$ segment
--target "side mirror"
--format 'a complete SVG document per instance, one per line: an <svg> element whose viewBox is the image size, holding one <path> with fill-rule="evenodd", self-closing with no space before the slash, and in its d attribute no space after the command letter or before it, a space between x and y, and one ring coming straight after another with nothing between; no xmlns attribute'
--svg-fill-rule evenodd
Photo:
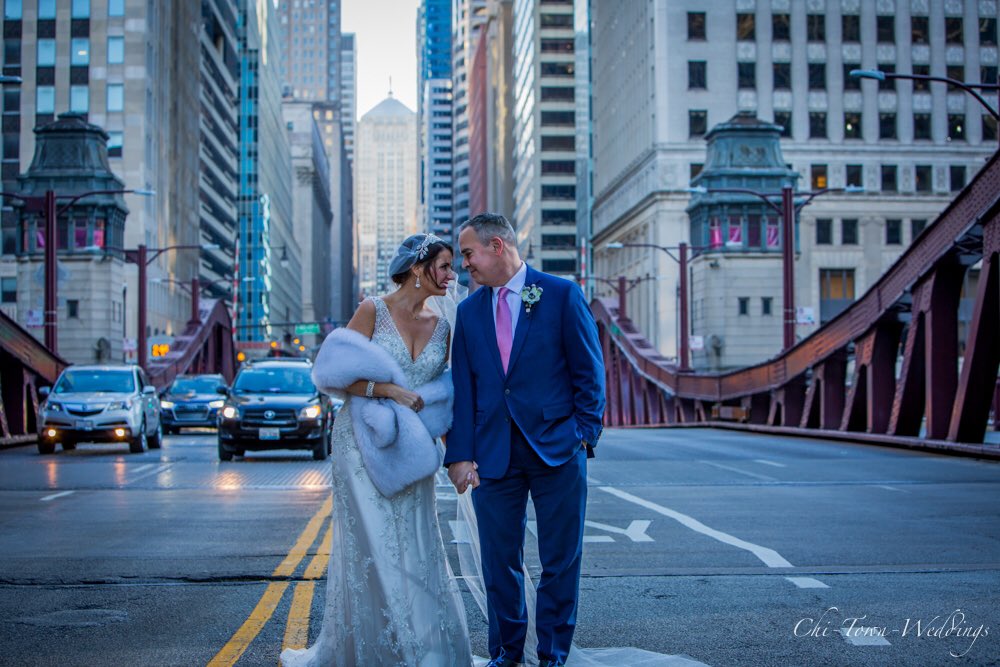
<svg viewBox="0 0 1000 667"><path fill-rule="evenodd" d="M38 388L38 395L43 398L45 398L49 396L51 392L51 388L47 386L42 387Z"/></svg>
<svg viewBox="0 0 1000 667"><path fill-rule="evenodd" d="M226 385L220 384L216 386L216 393L222 395L229 395L229 389Z"/></svg>
<svg viewBox="0 0 1000 667"><path fill-rule="evenodd" d="M142 394L148 396L156 396L156 390L155 386L148 385L142 388Z"/></svg>

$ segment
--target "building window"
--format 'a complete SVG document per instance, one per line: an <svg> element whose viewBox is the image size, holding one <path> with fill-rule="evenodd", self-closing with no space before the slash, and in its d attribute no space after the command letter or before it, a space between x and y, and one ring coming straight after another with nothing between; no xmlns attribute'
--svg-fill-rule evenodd
<svg viewBox="0 0 1000 667"><path fill-rule="evenodd" d="M824 139L828 138L827 131L827 116L826 112L809 112L810 138L819 138Z"/></svg>
<svg viewBox="0 0 1000 667"><path fill-rule="evenodd" d="M880 139L897 139L897 132L896 113L879 113L879 133Z"/></svg>
<svg viewBox="0 0 1000 667"><path fill-rule="evenodd" d="M964 121L965 119L964 114L948 114L948 136L949 140L960 141L965 141Z"/></svg>
<svg viewBox="0 0 1000 667"><path fill-rule="evenodd" d="M982 121L982 137L983 141L995 141L998 139L997 128L997 121L992 116L985 114L981 115Z"/></svg>
<svg viewBox="0 0 1000 667"><path fill-rule="evenodd" d="M71 57L70 61L72 66L84 66L89 65L90 59L90 47L88 38L73 38L71 41Z"/></svg>
<svg viewBox="0 0 1000 667"><path fill-rule="evenodd" d="M124 63L124 37L118 36L109 36L107 51L109 64L120 64Z"/></svg>
<svg viewBox="0 0 1000 667"><path fill-rule="evenodd" d="M915 191L921 193L928 193L932 191L932 169L931 165L915 165Z"/></svg>
<svg viewBox="0 0 1000 667"><path fill-rule="evenodd" d="M924 113L914 113L913 117L914 139L931 139L931 115Z"/></svg>
<svg viewBox="0 0 1000 667"><path fill-rule="evenodd" d="M830 245L833 243L832 220L830 219L816 219L816 245Z"/></svg>
<svg viewBox="0 0 1000 667"><path fill-rule="evenodd" d="M844 125L844 137L848 139L861 138L861 128L862 114L859 112L846 112L844 115L845 120Z"/></svg>
<svg viewBox="0 0 1000 667"><path fill-rule="evenodd" d="M774 111L774 123L782 127L780 134L783 137L792 137L792 112L788 111Z"/></svg>
<svg viewBox="0 0 1000 667"><path fill-rule="evenodd" d="M689 110L689 137L696 137L704 136L707 132L707 110Z"/></svg>
<svg viewBox="0 0 1000 667"><path fill-rule="evenodd" d="M790 63L773 63L773 77L774 79L773 86L775 90L782 89L791 89L791 76Z"/></svg>
<svg viewBox="0 0 1000 667"><path fill-rule="evenodd" d="M541 111L541 126L573 126L575 123L575 111Z"/></svg>
<svg viewBox="0 0 1000 667"><path fill-rule="evenodd" d="M851 14L846 14L842 16L842 41L847 42L860 42L860 19L859 15Z"/></svg>
<svg viewBox="0 0 1000 667"><path fill-rule="evenodd" d="M965 70L964 65L959 64L957 65L948 65L946 68L946 77L959 81L964 81L965 77Z"/></svg>
<svg viewBox="0 0 1000 667"><path fill-rule="evenodd" d="M70 86L70 111L82 113L87 113L89 110L89 88L86 86Z"/></svg>
<svg viewBox="0 0 1000 667"><path fill-rule="evenodd" d="M736 21L736 37L738 41L751 41L755 40L755 15L751 13L738 13Z"/></svg>
<svg viewBox="0 0 1000 667"><path fill-rule="evenodd" d="M929 81L925 80L912 80L913 92L924 92L929 91ZM929 75L930 71L929 65L918 65L914 64L912 67L912 74L924 76Z"/></svg>
<svg viewBox="0 0 1000 667"><path fill-rule="evenodd" d="M79 300L67 300L67 317L71 319L79 319Z"/></svg>
<svg viewBox="0 0 1000 667"><path fill-rule="evenodd" d="M703 12L687 12L688 40L706 40L706 14Z"/></svg>
<svg viewBox="0 0 1000 667"><path fill-rule="evenodd" d="M109 0L108 5L108 15L112 17L119 17L124 16L124 0Z"/></svg>
<svg viewBox="0 0 1000 667"><path fill-rule="evenodd" d="M876 16L876 25L877 41L881 43L895 43L895 16Z"/></svg>
<svg viewBox="0 0 1000 667"><path fill-rule="evenodd" d="M964 42L963 35L963 21L962 17L945 17L945 37L946 43L960 45Z"/></svg>
<svg viewBox="0 0 1000 667"><path fill-rule="evenodd" d="M558 184L556 185L546 184L541 185L541 196L542 200L566 200L575 201L576 198L575 185L567 184Z"/></svg>
<svg viewBox="0 0 1000 667"><path fill-rule="evenodd" d="M926 16L911 16L911 40L912 44L929 44L929 18Z"/></svg>
<svg viewBox="0 0 1000 667"><path fill-rule="evenodd" d="M36 89L36 114L54 114L54 109L55 95L53 86L38 86Z"/></svg>
<svg viewBox="0 0 1000 667"><path fill-rule="evenodd" d="M56 43L54 39L37 39L37 67L52 67L55 65L56 53Z"/></svg>
<svg viewBox="0 0 1000 667"><path fill-rule="evenodd" d="M790 15L786 13L774 13L772 16L772 39L775 41L788 41L790 38Z"/></svg>
<svg viewBox="0 0 1000 667"><path fill-rule="evenodd" d="M859 164L848 164L846 167L846 186L861 187L863 186L863 166Z"/></svg>
<svg viewBox="0 0 1000 667"><path fill-rule="evenodd" d="M38 0L38 20L50 20L56 18L56 0Z"/></svg>
<svg viewBox="0 0 1000 667"><path fill-rule="evenodd" d="M691 163L689 167L689 181L693 180L695 177L701 173L704 167L704 163Z"/></svg>
<svg viewBox="0 0 1000 667"><path fill-rule="evenodd" d="M898 219L886 219L886 234L885 241L886 245L900 245L902 242L902 221Z"/></svg>
<svg viewBox="0 0 1000 667"><path fill-rule="evenodd" d="M86 19L90 17L90 0L72 0L71 11L71 17L74 19Z"/></svg>
<svg viewBox="0 0 1000 667"><path fill-rule="evenodd" d="M541 86L541 101L564 102L573 102L575 89L571 86Z"/></svg>
<svg viewBox="0 0 1000 667"><path fill-rule="evenodd" d="M542 225L576 225L576 213L574 209L543 209L541 212Z"/></svg>
<svg viewBox="0 0 1000 667"><path fill-rule="evenodd" d="M966 184L966 169L964 165L951 165L949 168L949 176L950 190L953 192L957 192L963 189Z"/></svg>
<svg viewBox="0 0 1000 667"><path fill-rule="evenodd" d="M570 233L566 234L542 234L542 249L560 250L571 249L576 249L577 238L575 234Z"/></svg>
<svg viewBox="0 0 1000 667"><path fill-rule="evenodd" d="M541 76L564 77L573 77L575 69L573 63L559 63L543 62L541 65Z"/></svg>
<svg viewBox="0 0 1000 667"><path fill-rule="evenodd" d="M577 271L576 259L542 259L542 269L544 272L569 274Z"/></svg>
<svg viewBox="0 0 1000 667"><path fill-rule="evenodd" d="M738 315L743 316L749 315L749 311L750 297L738 297Z"/></svg>
<svg viewBox="0 0 1000 667"><path fill-rule="evenodd" d="M853 269L820 269L820 315L821 323L826 323L848 307L855 299L855 278Z"/></svg>
<svg viewBox="0 0 1000 667"><path fill-rule="evenodd" d="M826 90L826 63L809 63L808 68L808 72L809 90Z"/></svg>
<svg viewBox="0 0 1000 667"><path fill-rule="evenodd" d="M752 62L740 62L738 65L738 88L756 88L756 77L755 73L756 67L756 63Z"/></svg>
<svg viewBox="0 0 1000 667"><path fill-rule="evenodd" d="M541 39L541 53L557 53L570 54L574 53L574 43L572 39Z"/></svg>
<svg viewBox="0 0 1000 667"><path fill-rule="evenodd" d="M542 160L541 165L541 173L544 175L571 175L575 174L575 161L571 160Z"/></svg>
<svg viewBox="0 0 1000 667"><path fill-rule="evenodd" d="M573 135L563 136L549 136L543 135L541 138L541 149L544 151L575 151L575 138Z"/></svg>
<svg viewBox="0 0 1000 667"><path fill-rule="evenodd" d="M123 84L108 84L107 89L107 112L121 112L124 108L124 88Z"/></svg>
<svg viewBox="0 0 1000 667"><path fill-rule="evenodd" d="M823 189L828 187L827 165L823 164L821 165L811 165L811 187L814 189Z"/></svg>
<svg viewBox="0 0 1000 667"><path fill-rule="evenodd" d="M706 69L706 61L688 61L688 89L705 89L707 76Z"/></svg>
<svg viewBox="0 0 1000 667"><path fill-rule="evenodd" d="M841 235L841 245L858 245L858 219L843 219L841 225L842 232Z"/></svg>
<svg viewBox="0 0 1000 667"><path fill-rule="evenodd" d="M0 280L0 302L6 304L17 303L17 281L16 277L5 277Z"/></svg>
<svg viewBox="0 0 1000 667"><path fill-rule="evenodd" d="M981 66L980 71L980 83L998 83L998 70L997 66Z"/></svg>
<svg viewBox="0 0 1000 667"><path fill-rule="evenodd" d="M917 239L919 235L923 232L926 227L927 221L924 219L911 219L911 243Z"/></svg>
<svg viewBox="0 0 1000 667"><path fill-rule="evenodd" d="M115 132L108 132L109 138L107 143L108 153L108 157L121 157L123 148L123 133L119 131Z"/></svg>
<svg viewBox="0 0 1000 667"><path fill-rule="evenodd" d="M981 17L979 20L979 40L980 46L997 46L997 18L985 18Z"/></svg>
<svg viewBox="0 0 1000 667"><path fill-rule="evenodd" d="M850 75L851 70L860 69L860 63L843 63L843 74L844 90L860 90L860 80Z"/></svg>
<svg viewBox="0 0 1000 667"><path fill-rule="evenodd" d="M807 41L821 42L825 41L825 14L807 14Z"/></svg>
<svg viewBox="0 0 1000 667"><path fill-rule="evenodd" d="M878 86L879 90L888 90L895 91L897 79L889 78L887 78L879 82ZM894 74L896 70L895 65L886 63L879 63L878 66L879 70L887 74Z"/></svg>
<svg viewBox="0 0 1000 667"><path fill-rule="evenodd" d="M4 18L8 20L22 20L22 0L4 0Z"/></svg>
<svg viewBox="0 0 1000 667"><path fill-rule="evenodd" d="M763 316L769 316L773 314L773 297L761 297L761 311Z"/></svg>
<svg viewBox="0 0 1000 667"><path fill-rule="evenodd" d="M573 14L548 14L544 13L540 15L540 28L573 28Z"/></svg>
<svg viewBox="0 0 1000 667"><path fill-rule="evenodd" d="M881 165L881 190L885 192L897 192L897 167L894 165Z"/></svg>

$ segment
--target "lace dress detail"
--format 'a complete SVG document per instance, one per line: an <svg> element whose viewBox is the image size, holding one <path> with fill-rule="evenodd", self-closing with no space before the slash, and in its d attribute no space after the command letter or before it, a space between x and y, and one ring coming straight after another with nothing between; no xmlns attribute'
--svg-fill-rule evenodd
<svg viewBox="0 0 1000 667"><path fill-rule="evenodd" d="M324 621L315 645L305 650L285 650L280 658L284 667L379 666L463 667L472 665L464 605L446 558L436 511L434 476L419 482L389 499L381 495L370 481L353 437L349 405L344 404L334 425L332 453L333 476L333 541L329 566ZM414 361L383 300L375 297L376 321L372 341L389 351L404 372L412 390L442 375L447 365L449 324L441 317L428 343Z"/></svg>

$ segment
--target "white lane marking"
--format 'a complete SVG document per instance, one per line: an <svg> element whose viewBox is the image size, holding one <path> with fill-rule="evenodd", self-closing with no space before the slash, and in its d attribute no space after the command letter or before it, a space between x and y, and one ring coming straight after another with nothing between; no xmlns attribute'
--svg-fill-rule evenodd
<svg viewBox="0 0 1000 667"><path fill-rule="evenodd" d="M887 485L875 485L880 488L892 491L905 493L909 493L908 491L893 486Z"/></svg>
<svg viewBox="0 0 1000 667"><path fill-rule="evenodd" d="M606 535L584 535L583 540L584 543L612 543L616 541L612 536ZM527 530L537 539L538 538L537 525L537 521L527 521ZM592 522L585 522L588 524Z"/></svg>
<svg viewBox="0 0 1000 667"><path fill-rule="evenodd" d="M768 465L774 467L784 468L788 466L784 464L772 461L761 459L755 459L756 462L764 465Z"/></svg>
<svg viewBox="0 0 1000 667"><path fill-rule="evenodd" d="M73 490L61 492L44 497L39 500L43 502L47 502L58 498L67 496L73 494L74 492Z"/></svg>
<svg viewBox="0 0 1000 667"><path fill-rule="evenodd" d="M794 584L799 588L806 589L818 589L829 588L829 586L814 578L808 577L786 577L786 579Z"/></svg>
<svg viewBox="0 0 1000 667"><path fill-rule="evenodd" d="M721 542L750 552L760 560L768 567L775 568L790 568L794 566L784 558L775 550L757 545L709 527L694 518L612 487L597 487L603 491L677 521L689 529L717 540Z"/></svg>
<svg viewBox="0 0 1000 667"><path fill-rule="evenodd" d="M587 478L589 484L598 485L605 483L589 474L588 474Z"/></svg>
<svg viewBox="0 0 1000 667"><path fill-rule="evenodd" d="M131 470L133 471L130 472L136 473L141 472L150 468L154 466L154 464L150 463L148 463L137 467Z"/></svg>
<svg viewBox="0 0 1000 667"><path fill-rule="evenodd" d="M709 461L701 460L700 463L728 471L744 475L764 481L777 481L777 479L769 476L756 473L725 465L716 463Z"/></svg>
<svg viewBox="0 0 1000 667"><path fill-rule="evenodd" d="M609 532L626 536L633 542L653 542L654 540L645 533L652 521L646 520L632 520L626 530L609 525L588 520L584 522L586 526Z"/></svg>
<svg viewBox="0 0 1000 667"><path fill-rule="evenodd" d="M168 470L171 466L171 464L165 464L147 472L136 477L131 478L127 483L130 484L138 481L147 477L159 474Z"/></svg>
<svg viewBox="0 0 1000 667"><path fill-rule="evenodd" d="M880 635L876 633L876 628L841 628L838 631L848 643L857 646L891 646L890 642ZM872 631L870 635L868 631Z"/></svg>

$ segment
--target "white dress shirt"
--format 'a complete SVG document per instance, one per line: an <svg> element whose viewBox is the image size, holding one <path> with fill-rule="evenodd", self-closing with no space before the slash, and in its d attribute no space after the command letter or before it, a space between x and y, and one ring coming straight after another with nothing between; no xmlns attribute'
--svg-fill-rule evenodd
<svg viewBox="0 0 1000 667"><path fill-rule="evenodd" d="M512 316L511 327L512 337L516 330L521 308L521 292L525 285L527 268L526 264L523 261L519 269L504 287L511 291L505 296ZM495 330L499 288L494 288L492 292L492 306Z"/></svg>

